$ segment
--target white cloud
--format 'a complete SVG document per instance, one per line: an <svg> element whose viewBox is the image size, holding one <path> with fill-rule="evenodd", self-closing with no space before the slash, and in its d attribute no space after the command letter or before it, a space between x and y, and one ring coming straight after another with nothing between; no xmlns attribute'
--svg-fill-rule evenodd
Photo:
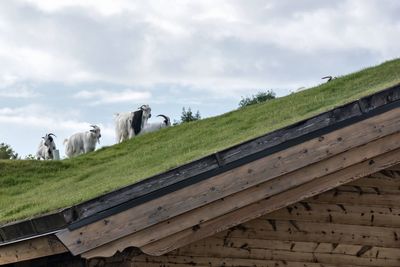
<svg viewBox="0 0 400 267"><path fill-rule="evenodd" d="M72 134L78 132L87 131L92 123L100 126L102 135L101 145L110 145L114 143L114 129L113 125L102 122L90 122L81 120L72 112L61 110L56 110L34 105L22 106L24 107L12 108L8 107L0 108L0 123L2 126L2 132L0 132L0 142L5 142L11 144L16 151L24 155L29 154L35 154L37 146L41 140L40 138L46 133L52 132L57 136L56 140L56 144L62 155L64 155L64 148L62 144L63 140ZM15 129L9 134L5 133L8 129Z"/></svg>
<svg viewBox="0 0 400 267"><path fill-rule="evenodd" d="M34 90L25 88L19 88L5 89L1 89L0 87L0 97L9 98L31 98L39 96L41 94L36 93Z"/></svg>
<svg viewBox="0 0 400 267"><path fill-rule="evenodd" d="M0 76L0 97L7 98L33 98L39 96L41 95L28 85L28 84L20 82L18 77L10 74L5 73L1 75Z"/></svg>
<svg viewBox="0 0 400 267"><path fill-rule="evenodd" d="M62 111L58 111L40 106L36 105L30 105L16 108L4 107L6 108L0 108L0 123L14 124L26 127L31 127L40 128L44 131L67 130L75 131L85 129L89 127L90 123L86 122L82 122L71 118L69 112Z"/></svg>
<svg viewBox="0 0 400 267"><path fill-rule="evenodd" d="M100 14L105 16L109 16L118 14L130 8L134 7L134 5L128 1L118 0L112 0L114 1L106 0L87 0L83 1L77 0L59 0L55 1L51 0L26 0L25 2L31 3L42 10L46 12L52 13L68 8L84 8L90 10L96 10Z"/></svg>
<svg viewBox="0 0 400 267"><path fill-rule="evenodd" d="M249 88L262 85L285 86L289 84L302 85L297 80L310 78L301 73L297 75L289 74L297 69L321 70L328 61L350 68L349 61L354 65L359 64L355 59L349 59L349 55L356 57L357 53L368 53L374 56L374 63L400 55L400 47L396 45L400 40L400 24L395 11L400 9L398 1L365 1L355 0L327 2L300 1L295 3L291 1L259 1L244 2L236 1L131 1L25 0L13 5L0 3L8 8L0 15L0 60L5 63L0 67L0 72L6 71L22 80L45 81L55 81L67 83L94 82L103 82L123 84L127 86L152 86L162 83L184 84L200 88L214 88L217 93L223 88L226 92L236 87Z"/></svg>
<svg viewBox="0 0 400 267"><path fill-rule="evenodd" d="M104 90L100 89L101 90L83 90L76 93L73 97L79 99L86 99L90 100L89 104L95 105L102 104L121 103L126 102L135 102L144 101L150 99L151 93L147 91L141 92L136 90L128 89L123 90L119 91Z"/></svg>

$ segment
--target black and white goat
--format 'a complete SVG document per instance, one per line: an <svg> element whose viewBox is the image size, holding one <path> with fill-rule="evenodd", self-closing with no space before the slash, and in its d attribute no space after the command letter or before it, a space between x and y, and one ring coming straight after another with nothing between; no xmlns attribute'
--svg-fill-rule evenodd
<svg viewBox="0 0 400 267"><path fill-rule="evenodd" d="M101 131L99 127L95 125L91 125L92 129L88 130L90 131L76 133L72 135L69 139L65 139L63 143L65 146L65 154L70 158L81 154L90 152L95 150L96 146L96 143L100 143Z"/></svg>
<svg viewBox="0 0 400 267"><path fill-rule="evenodd" d="M165 119L161 122L154 122L145 124L143 130L141 131L141 135L143 133L147 133L157 131L163 128L166 128L171 126L170 118L167 116L160 114L161 115L157 115L157 117L162 117Z"/></svg>
<svg viewBox="0 0 400 267"><path fill-rule="evenodd" d="M47 134L43 137L38 147L38 149L36 153L36 156L37 160L43 159L46 160L54 159L54 153L56 149L56 146L54 140L52 136L57 137L52 133L48 133L50 134Z"/></svg>
<svg viewBox="0 0 400 267"><path fill-rule="evenodd" d="M142 105L137 111L120 113L115 114L115 121L116 143L120 143L133 137L139 134L143 129L145 124L147 124L147 120L151 117L151 108L147 105Z"/></svg>

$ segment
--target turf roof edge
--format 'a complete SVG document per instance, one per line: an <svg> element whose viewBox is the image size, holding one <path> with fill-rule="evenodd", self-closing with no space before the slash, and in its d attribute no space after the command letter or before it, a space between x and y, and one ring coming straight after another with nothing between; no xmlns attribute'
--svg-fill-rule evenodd
<svg viewBox="0 0 400 267"><path fill-rule="evenodd" d="M400 107L400 84L394 86L322 113L312 117L220 151L130 185L54 213L7 224L0 227L0 245L4 245L18 240L45 234L65 228L75 229L170 193L258 159L277 152L352 124L388 111L392 109Z"/></svg>

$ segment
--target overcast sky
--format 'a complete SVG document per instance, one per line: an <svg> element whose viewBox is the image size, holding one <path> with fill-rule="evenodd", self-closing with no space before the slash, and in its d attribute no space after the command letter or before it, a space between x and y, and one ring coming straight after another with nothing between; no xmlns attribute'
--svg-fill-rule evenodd
<svg viewBox="0 0 400 267"><path fill-rule="evenodd" d="M178 120L183 106L200 111L202 117L215 116L236 108L242 96L248 96L265 89L273 89L279 97L302 86L309 87L319 84L324 75L342 75L398 57L400 53L400 1L371 0L325 1L308 0L226 1L211 0L165 1L38 0L0 1L0 141L10 144L20 155L35 154L40 139L47 131L57 134L56 142L63 156L62 140L75 132L88 130L89 124L99 124L102 130L101 146L114 144L113 113L123 111L133 111L143 104L150 104L154 115L162 113Z"/></svg>

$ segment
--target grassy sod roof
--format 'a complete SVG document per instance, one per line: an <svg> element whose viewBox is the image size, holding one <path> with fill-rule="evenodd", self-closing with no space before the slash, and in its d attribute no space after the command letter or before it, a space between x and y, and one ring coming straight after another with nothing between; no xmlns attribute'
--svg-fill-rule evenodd
<svg viewBox="0 0 400 267"><path fill-rule="evenodd" d="M361 97L400 83L400 60L393 60L372 68L341 77L331 82L294 94L264 103L233 111L222 115L144 135L114 146L102 149L73 159L49 162L21 160L16 161L6 160L0 161L0 223L26 218L73 205L164 171L217 151L283 127Z"/></svg>

